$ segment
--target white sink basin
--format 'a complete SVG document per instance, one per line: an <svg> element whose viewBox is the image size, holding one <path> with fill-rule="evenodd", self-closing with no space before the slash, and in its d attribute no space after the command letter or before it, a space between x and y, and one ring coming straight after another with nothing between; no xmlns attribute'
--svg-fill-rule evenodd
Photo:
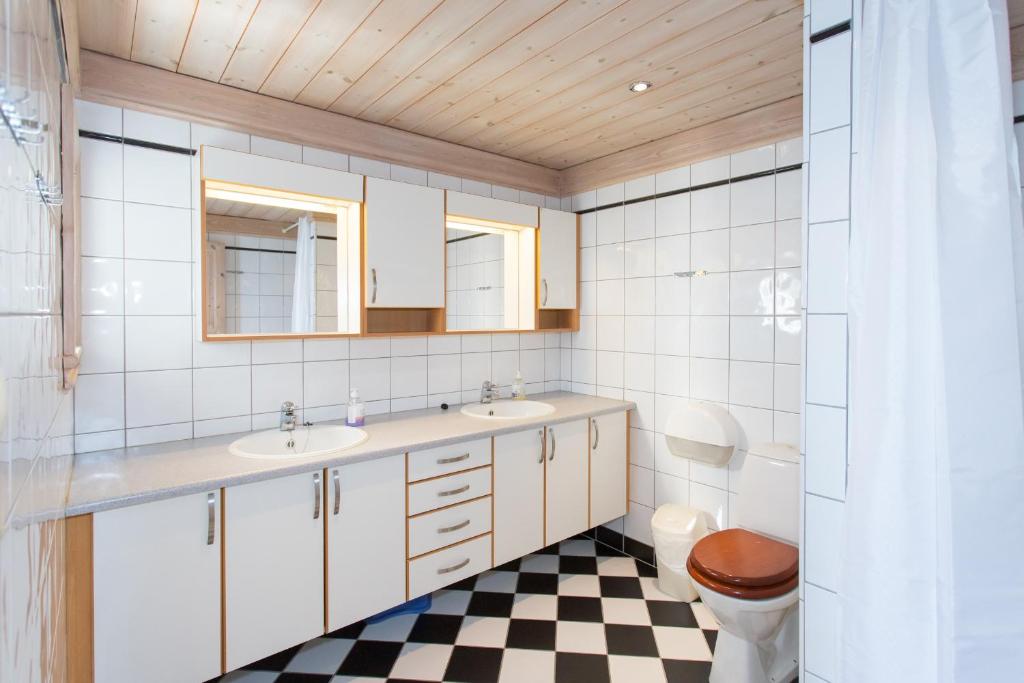
<svg viewBox="0 0 1024 683"><path fill-rule="evenodd" d="M494 420L509 420L539 417L551 414L556 410L553 405L544 402L525 400L503 400L493 402L489 404L476 403L464 405L461 410L462 414L476 418Z"/></svg>
<svg viewBox="0 0 1024 683"><path fill-rule="evenodd" d="M229 452L237 456L258 459L281 459L319 456L341 451L360 444L368 438L368 434L362 429L339 425L319 425L306 427L298 427L291 433L275 429L251 434L234 441L229 447ZM288 446L289 440L293 440L293 446Z"/></svg>

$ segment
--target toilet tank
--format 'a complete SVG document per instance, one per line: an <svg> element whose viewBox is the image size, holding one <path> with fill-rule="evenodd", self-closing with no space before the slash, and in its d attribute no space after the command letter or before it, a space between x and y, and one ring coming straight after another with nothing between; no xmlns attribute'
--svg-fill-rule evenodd
<svg viewBox="0 0 1024 683"><path fill-rule="evenodd" d="M742 465L738 490L736 526L769 536L795 545L799 545L799 521L800 483L799 452L789 444L767 443L753 445L749 448Z"/></svg>

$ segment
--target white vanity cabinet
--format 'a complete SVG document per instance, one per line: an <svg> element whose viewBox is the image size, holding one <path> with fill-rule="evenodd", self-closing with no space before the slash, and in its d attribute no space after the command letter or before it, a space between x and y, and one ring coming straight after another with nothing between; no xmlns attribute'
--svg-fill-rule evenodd
<svg viewBox="0 0 1024 683"><path fill-rule="evenodd" d="M327 630L332 631L402 603L406 596L405 497L405 455L396 455L385 458L331 468L326 471L327 493L326 517L327 587Z"/></svg>
<svg viewBox="0 0 1024 683"><path fill-rule="evenodd" d="M545 438L545 430L541 428L494 437L494 565L498 566L543 548L545 527L544 510Z"/></svg>
<svg viewBox="0 0 1024 683"><path fill-rule="evenodd" d="M572 213L548 209L540 209L540 238L539 252L538 303L540 309L574 309L577 305L577 264L578 260L577 225L577 216Z"/></svg>
<svg viewBox="0 0 1024 683"><path fill-rule="evenodd" d="M445 278L444 191L438 189L373 178L366 178L365 231L365 300L367 308L443 308L445 304Z"/></svg>
<svg viewBox="0 0 1024 683"><path fill-rule="evenodd" d="M95 513L92 522L93 598L94 680L112 683L203 681L221 674L221 569L220 492L214 491Z"/></svg>
<svg viewBox="0 0 1024 683"><path fill-rule="evenodd" d="M589 492L588 471L589 420L584 419L547 426L545 507L546 544L552 544L589 529L588 500Z"/></svg>
<svg viewBox="0 0 1024 683"><path fill-rule="evenodd" d="M297 474L264 473L269 479L115 509L75 513L67 524L69 642L80 642L83 656L92 655L92 670L82 668L81 682L206 681L459 581L534 552L627 513L628 417L624 407L592 418L582 411L562 417L568 420L494 435L452 416L440 417L437 429L453 424L451 436L440 441L443 445L390 454L401 445L381 437L381 457L335 465ZM409 429L423 428L416 417Z"/></svg>
<svg viewBox="0 0 1024 683"><path fill-rule="evenodd" d="M626 412L598 416L590 418L590 528L595 527L622 516L627 512L628 425Z"/></svg>
<svg viewBox="0 0 1024 683"><path fill-rule="evenodd" d="M226 667L229 671L318 636L324 634L324 500L323 471L318 471L225 488L224 539L224 615Z"/></svg>

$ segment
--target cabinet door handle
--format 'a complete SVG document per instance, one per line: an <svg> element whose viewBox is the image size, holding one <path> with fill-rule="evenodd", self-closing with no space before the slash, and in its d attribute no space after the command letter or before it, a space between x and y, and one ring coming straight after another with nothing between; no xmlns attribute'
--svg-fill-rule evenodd
<svg viewBox="0 0 1024 683"><path fill-rule="evenodd" d="M313 476L314 492L314 510L313 519L319 519L320 515L321 501L321 477L320 473L315 473Z"/></svg>
<svg viewBox="0 0 1024 683"><path fill-rule="evenodd" d="M538 430L538 436L539 434L541 444L538 462L539 464L543 463L545 457L546 443L545 437L543 428L542 430Z"/></svg>
<svg viewBox="0 0 1024 683"><path fill-rule="evenodd" d="M377 289L378 291L376 268L371 268L372 291L371 298L371 303L375 303L377 298Z"/></svg>
<svg viewBox="0 0 1024 683"><path fill-rule="evenodd" d="M437 459L436 464L441 465L450 464L459 462L464 461L470 458L470 453L467 452L461 455L452 457L444 458Z"/></svg>
<svg viewBox="0 0 1024 683"><path fill-rule="evenodd" d="M339 470L336 469L332 471L332 476L334 487L334 500L333 513L336 517L340 511L340 498L341 494L340 483L340 477Z"/></svg>
<svg viewBox="0 0 1024 683"><path fill-rule="evenodd" d="M553 461L555 457L556 447L556 441L555 436L554 429L549 427L548 431L550 435L551 445L551 451L548 460Z"/></svg>
<svg viewBox="0 0 1024 683"><path fill-rule="evenodd" d="M541 283L543 292L541 305L546 305L548 298L548 286L546 278L542 278Z"/></svg>
<svg viewBox="0 0 1024 683"><path fill-rule="evenodd" d="M207 497L208 520L207 541L206 540L207 545L213 545L215 538L216 497L214 493L210 492Z"/></svg>
<svg viewBox="0 0 1024 683"><path fill-rule="evenodd" d="M447 567L438 569L437 572L440 576L441 575L449 573L456 571L465 567L470 563L470 559L467 558L454 565Z"/></svg>
<svg viewBox="0 0 1024 683"><path fill-rule="evenodd" d="M468 484L458 488L445 491L441 491L436 494L440 497L446 497L463 493L470 489L470 485Z"/></svg>
<svg viewBox="0 0 1024 683"><path fill-rule="evenodd" d="M441 534L454 532L462 529L466 527L471 523L471 519L467 519L462 522L451 526L438 528L437 533Z"/></svg>
<svg viewBox="0 0 1024 683"><path fill-rule="evenodd" d="M596 450L598 448L599 440L599 430L598 423L596 419L592 418L591 422L593 429L593 436L592 449Z"/></svg>

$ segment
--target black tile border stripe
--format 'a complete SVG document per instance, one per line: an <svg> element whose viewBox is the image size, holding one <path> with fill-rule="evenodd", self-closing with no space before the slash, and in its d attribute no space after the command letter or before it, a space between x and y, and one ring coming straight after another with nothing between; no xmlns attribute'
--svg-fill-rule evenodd
<svg viewBox="0 0 1024 683"><path fill-rule="evenodd" d="M635 204L647 201L689 193L694 191L716 187L802 169L803 163L798 163L772 169L716 181L695 185L685 188L653 194L598 206L592 208L575 211L576 215L583 215L606 209Z"/></svg>
<svg viewBox="0 0 1024 683"><path fill-rule="evenodd" d="M851 20L847 20L843 22L817 32L811 35L809 41L812 44L819 42L851 30Z"/></svg>
<svg viewBox="0 0 1024 683"><path fill-rule="evenodd" d="M1020 114L1022 115L1018 115L1014 116L1013 121L1014 124L1024 122L1024 114Z"/></svg>
<svg viewBox="0 0 1024 683"><path fill-rule="evenodd" d="M577 211L574 213L581 215L619 206L626 206L656 199L664 198L691 192L754 179L801 169L803 164L799 163L721 180L710 182L670 191L648 195ZM111 142L191 156L196 154L197 150L107 134L80 129L79 136L85 138ZM1024 120L1024 116L1018 118Z"/></svg>
<svg viewBox="0 0 1024 683"><path fill-rule="evenodd" d="M191 156L196 155L196 150L189 148L180 147L118 136L79 129L79 136L84 138L119 143L127 145Z"/></svg>

